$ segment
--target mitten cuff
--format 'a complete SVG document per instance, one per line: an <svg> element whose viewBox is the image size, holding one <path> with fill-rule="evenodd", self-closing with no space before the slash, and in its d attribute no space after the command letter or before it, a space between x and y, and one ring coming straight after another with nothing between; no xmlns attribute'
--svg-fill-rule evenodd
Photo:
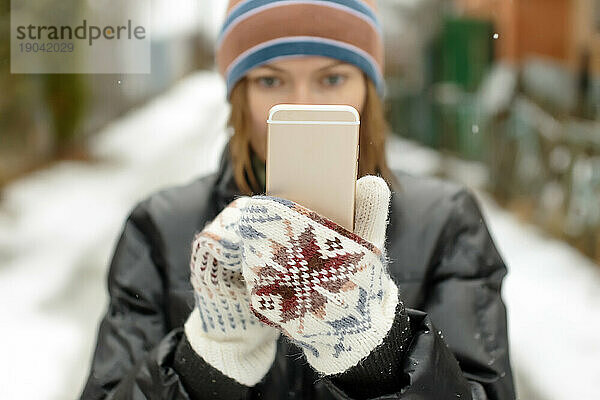
<svg viewBox="0 0 600 400"><path fill-rule="evenodd" d="M390 330L395 320L396 308L399 302L397 286L388 276L384 285L382 302L371 301L372 308L366 312L371 315L368 323L349 327L356 321L346 320L335 321L341 325L345 324L349 325L340 328L347 332L343 338L343 345L339 346L334 353L327 348L322 349L318 353L305 348L304 352L310 365L318 372L325 375L339 374L346 371L368 356L376 347L380 346Z"/></svg>
<svg viewBox="0 0 600 400"><path fill-rule="evenodd" d="M184 326L185 333L193 350L209 364L225 375L247 386L254 386L267 374L275 358L276 352L276 343L280 332L273 328L265 326L260 327L260 331L248 333L244 340L219 340L213 336L208 336L203 332L201 317L198 309L194 308Z"/></svg>

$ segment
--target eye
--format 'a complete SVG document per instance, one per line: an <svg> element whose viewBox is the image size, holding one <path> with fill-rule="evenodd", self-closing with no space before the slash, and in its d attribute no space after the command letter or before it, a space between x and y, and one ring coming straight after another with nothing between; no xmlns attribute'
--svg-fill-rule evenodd
<svg viewBox="0 0 600 400"><path fill-rule="evenodd" d="M346 78L344 75L340 74L331 74L327 76L323 79L323 83L327 86L339 86L345 82Z"/></svg>
<svg viewBox="0 0 600 400"><path fill-rule="evenodd" d="M281 84L281 80L279 78L272 76L262 76L264 77L259 77L254 80L262 87L269 88L280 86L279 85Z"/></svg>

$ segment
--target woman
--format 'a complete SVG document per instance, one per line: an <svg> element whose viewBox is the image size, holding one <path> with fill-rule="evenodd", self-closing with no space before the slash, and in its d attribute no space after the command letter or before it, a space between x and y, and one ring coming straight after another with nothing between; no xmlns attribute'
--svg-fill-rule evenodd
<svg viewBox="0 0 600 400"><path fill-rule="evenodd" d="M499 292L507 270L494 245L473 195L459 185L431 178L418 178L387 168L384 148L386 129L381 102L384 86L382 77L383 49L374 1L349 0L321 1L233 0L217 45L217 62L227 84L234 133L223 152L218 171L184 186L166 189L141 202L129 216L113 257L108 278L110 305L100 325L96 352L82 399L123 399L288 398L343 399L348 398L515 399L508 349L505 308ZM360 150L355 232L348 232L290 201L258 195L264 191L267 110L277 103L352 104L361 114ZM288 249L311 260L291 265ZM308 266L308 274L287 272L295 265Z"/></svg>

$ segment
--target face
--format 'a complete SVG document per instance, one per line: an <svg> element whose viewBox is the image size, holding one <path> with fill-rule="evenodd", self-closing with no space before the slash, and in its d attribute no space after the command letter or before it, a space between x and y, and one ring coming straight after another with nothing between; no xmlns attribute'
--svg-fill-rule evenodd
<svg viewBox="0 0 600 400"><path fill-rule="evenodd" d="M366 98L366 82L362 70L355 66L329 57L311 56L302 56L272 62L253 69L246 74L248 80L247 93L252 122L252 127L250 135L250 142L253 149L264 162L266 154L267 124L268 112L272 106L282 103L295 104L336 104L351 105L361 113Z"/></svg>

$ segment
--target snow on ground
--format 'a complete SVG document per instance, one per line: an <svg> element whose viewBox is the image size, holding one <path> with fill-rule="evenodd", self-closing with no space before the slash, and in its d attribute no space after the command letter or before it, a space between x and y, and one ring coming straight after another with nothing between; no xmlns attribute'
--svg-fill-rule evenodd
<svg viewBox="0 0 600 400"><path fill-rule="evenodd" d="M485 194L480 193L484 214L490 225L490 230L509 269L503 292L509 314L509 334L512 362L518 373L517 382L532 393L536 393L536 397L524 397L521 392L521 399L598 399L598 391L594 384L600 380L600 344L599 340L600 322L600 267L565 243L548 237L533 226L519 223L514 216L500 209Z"/></svg>
<svg viewBox="0 0 600 400"><path fill-rule="evenodd" d="M225 88L220 78L212 72L200 72L181 81L168 92L141 108L116 121L95 137L91 150L101 160L95 163L63 162L13 183L2 194L0 210L0 320L4 323L0 338L0 352L4 361L0 366L0 399L64 399L77 397L87 376L100 318L106 307L106 273L114 245L128 213L135 203L163 186L183 183L215 169L226 135L224 130L228 109L224 100ZM560 399L593 399L592 384L600 379L600 344L596 339L600 324L600 268L563 243L549 238L531 226L519 223L516 218L499 208L483 191L475 190L495 241L509 268L503 293L508 309L512 360L520 398L533 400ZM486 178L485 170L478 165L444 158L436 152L399 139L393 139L388 146L390 165L418 174L431 174L443 169L454 171L452 175L477 189Z"/></svg>
<svg viewBox="0 0 600 400"><path fill-rule="evenodd" d="M509 270L503 286L503 297L507 306L511 358L519 399L538 400L597 399L597 390L593 383L600 381L600 342L597 337L600 330L600 267L568 244L550 237L535 226L522 223L513 215L499 207L489 195L480 189L488 178L485 168L477 163L463 161L441 156L438 152L401 139L394 139L388 145L388 158L392 167L400 168L418 175L431 175L444 171L455 180L462 182L471 188L477 197L492 237Z"/></svg>
<svg viewBox="0 0 600 400"><path fill-rule="evenodd" d="M223 131L228 111L222 100L225 95L225 87L213 72L191 76L154 101L116 121L97 136L92 145L92 152L101 159L98 163L62 162L51 168L37 172L7 187L0 203L0 283L0 319L4 324L0 337L0 353L4 362L0 363L0 399L65 399L76 398L87 375L100 316L106 304L106 272L113 247L125 219L134 204L151 192L167 185L183 183L216 168L219 152L226 140Z"/></svg>

